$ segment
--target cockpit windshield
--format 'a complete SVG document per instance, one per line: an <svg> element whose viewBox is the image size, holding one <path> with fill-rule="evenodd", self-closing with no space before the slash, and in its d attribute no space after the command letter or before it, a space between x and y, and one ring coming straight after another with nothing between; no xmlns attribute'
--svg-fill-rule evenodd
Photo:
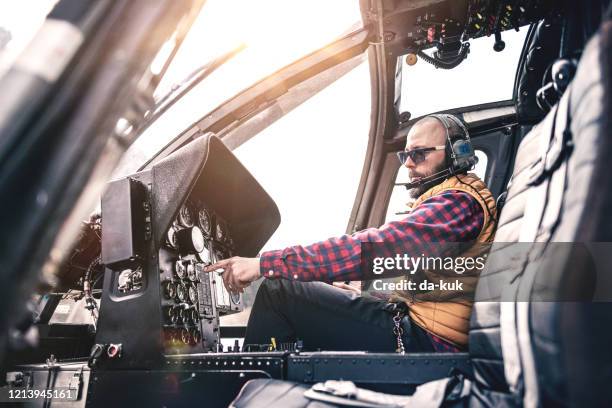
<svg viewBox="0 0 612 408"><path fill-rule="evenodd" d="M180 132L227 100L253 84L303 56L324 46L362 24L358 2L351 0L339 0L332 2L321 0L294 3L278 0L267 0L254 2L249 0L210 0L205 4L155 93L156 99L171 90L173 85L180 82L198 67L244 44L244 49L231 58L182 98L138 138L123 158L113 177L119 177L135 171ZM311 30L312 24L317 24L317 30Z"/></svg>

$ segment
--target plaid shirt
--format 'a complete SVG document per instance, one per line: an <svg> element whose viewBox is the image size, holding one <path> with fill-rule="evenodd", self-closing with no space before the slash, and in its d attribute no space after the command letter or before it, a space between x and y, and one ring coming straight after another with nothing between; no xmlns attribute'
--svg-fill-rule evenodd
<svg viewBox="0 0 612 408"><path fill-rule="evenodd" d="M370 228L352 234L329 239L306 246L293 246L280 250L268 251L261 254L260 261L260 270L262 275L268 278L282 278L303 281L322 281L326 282L360 280L365 278L361 267L361 242L384 242L383 246L376 246L385 252L377 255L387 257L393 257L397 254L410 253L414 254L431 253L430 244L444 242L463 242L475 240L481 231L484 221L484 214L482 208L476 200L467 193L459 191L447 191L424 201L416 207L402 220L390 222L378 228ZM459 351L457 348L439 338L432 339L432 343L436 351Z"/></svg>
<svg viewBox="0 0 612 408"><path fill-rule="evenodd" d="M390 222L378 228L370 228L352 234L329 239L306 246L293 246L280 250L268 251L261 254L260 261L261 275L270 278L281 278L305 281L322 281L326 282L360 280L364 279L361 268L361 242L383 242L384 253L379 256L393 257L397 254L413 254L432 253L432 243L449 242L464 242L475 240L479 234L484 222L484 213L477 201L468 194L460 191L448 191L424 201L412 211L403 220Z"/></svg>

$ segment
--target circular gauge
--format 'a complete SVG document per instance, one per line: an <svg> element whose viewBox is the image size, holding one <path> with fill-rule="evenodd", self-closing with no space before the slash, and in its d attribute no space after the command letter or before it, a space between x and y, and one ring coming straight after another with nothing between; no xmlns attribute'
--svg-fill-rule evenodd
<svg viewBox="0 0 612 408"><path fill-rule="evenodd" d="M175 263L175 272L178 278L183 279L185 278L186 274L186 267L184 263L180 260L177 260Z"/></svg>
<svg viewBox="0 0 612 408"><path fill-rule="evenodd" d="M216 226L215 233L215 237L217 241L222 242L225 238L225 227L223 224L223 222L219 221Z"/></svg>
<svg viewBox="0 0 612 408"><path fill-rule="evenodd" d="M165 342L170 345L174 344L176 340L176 333L175 329L171 328L164 328L164 334Z"/></svg>
<svg viewBox="0 0 612 408"><path fill-rule="evenodd" d="M199 314L196 308L193 308L189 310L191 315L190 318L193 324L197 325L197 324L199 321Z"/></svg>
<svg viewBox="0 0 612 408"><path fill-rule="evenodd" d="M201 342L202 338L201 334L199 330L194 328L195 329L191 329L190 333L192 342L194 342L191 344L197 344Z"/></svg>
<svg viewBox="0 0 612 408"><path fill-rule="evenodd" d="M180 210L177 219L179 224L184 227L188 228L194 226L194 218L193 213L188 203L186 203Z"/></svg>
<svg viewBox="0 0 612 408"><path fill-rule="evenodd" d="M186 310L184 306L179 306L177 310L178 318L178 323L187 324L189 320L190 316L190 315L187 308Z"/></svg>
<svg viewBox="0 0 612 408"><path fill-rule="evenodd" d="M201 209L198 213L198 221L199 225L204 233L205 234L209 236L211 235L212 228L212 224L210 215L207 210L203 209Z"/></svg>
<svg viewBox="0 0 612 408"><path fill-rule="evenodd" d="M179 322L181 315L181 310L180 306L175 306L173 307L172 307L169 313L170 313L170 320L172 324L176 324Z"/></svg>
<svg viewBox="0 0 612 408"><path fill-rule="evenodd" d="M191 342L191 336L189 332L186 328L181 328L180 331L180 335L181 341L185 344L190 344Z"/></svg>
<svg viewBox="0 0 612 408"><path fill-rule="evenodd" d="M166 242L169 247L175 249L177 248L176 230L174 226L171 226L168 231L166 237Z"/></svg>
<svg viewBox="0 0 612 408"><path fill-rule="evenodd" d="M178 246L181 253L185 254L192 253L198 253L203 251L205 247L205 241L204 236L201 229L197 227L186 228L176 232Z"/></svg>
<svg viewBox="0 0 612 408"><path fill-rule="evenodd" d="M226 255L223 250L219 249L216 249L214 252L215 256L215 262L217 262L221 260L226 259Z"/></svg>
<svg viewBox="0 0 612 408"><path fill-rule="evenodd" d="M200 261L207 265L211 264L212 262L210 253L209 249L204 246L203 250L199 252L198 252L197 256Z"/></svg>
<svg viewBox="0 0 612 408"><path fill-rule="evenodd" d="M179 329L179 336L183 344L189 344L189 343L191 340L191 335L189 334L189 330L183 327L184 328Z"/></svg>
<svg viewBox="0 0 612 408"><path fill-rule="evenodd" d="M174 323L173 318L173 307L169 306L167 306L163 308L163 316L164 322L169 323Z"/></svg>
<svg viewBox="0 0 612 408"><path fill-rule="evenodd" d="M164 295L167 299L173 299L176 295L176 288L175 284L171 281L164 281L162 284L163 291Z"/></svg>
<svg viewBox="0 0 612 408"><path fill-rule="evenodd" d="M185 302L185 301L187 297L187 289L183 283L179 283L177 286L176 291L176 295L179 302Z"/></svg>
<svg viewBox="0 0 612 408"><path fill-rule="evenodd" d="M239 305L241 301L241 297L239 293L231 293L230 291L230 298L233 304L238 305Z"/></svg>
<svg viewBox="0 0 612 408"><path fill-rule="evenodd" d="M215 258L215 262L219 262L220 260L225 259L225 256L223 255L223 251L219 250L221 249L216 249L214 250Z"/></svg>
<svg viewBox="0 0 612 408"><path fill-rule="evenodd" d="M193 304L197 304L197 291L195 286L193 285L189 285L188 290L188 297L189 301Z"/></svg>
<svg viewBox="0 0 612 408"><path fill-rule="evenodd" d="M187 276L189 280L193 282L197 281L197 276L195 266L195 264L190 262L191 263L187 264Z"/></svg>

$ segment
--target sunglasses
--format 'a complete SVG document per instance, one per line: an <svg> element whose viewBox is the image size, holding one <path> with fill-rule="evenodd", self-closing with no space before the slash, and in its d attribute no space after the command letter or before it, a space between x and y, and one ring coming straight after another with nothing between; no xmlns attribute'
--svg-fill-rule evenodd
<svg viewBox="0 0 612 408"><path fill-rule="evenodd" d="M412 150L406 151L401 151L396 153L402 165L405 165L409 157L415 164L422 163L426 158L426 154L430 152L439 150L443 150L447 147L444 145L440 145L438 146L417 148Z"/></svg>

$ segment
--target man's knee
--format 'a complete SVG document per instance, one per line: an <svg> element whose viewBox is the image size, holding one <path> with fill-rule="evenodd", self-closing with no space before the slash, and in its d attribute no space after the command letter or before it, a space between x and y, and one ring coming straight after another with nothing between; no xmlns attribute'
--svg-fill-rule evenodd
<svg viewBox="0 0 612 408"><path fill-rule="evenodd" d="M301 304L306 299L312 297L312 282L304 282L281 279L264 279L259 288L254 303L254 309L263 308L275 308L280 307L284 308L292 304Z"/></svg>
<svg viewBox="0 0 612 408"><path fill-rule="evenodd" d="M281 283L281 279L263 279L263 280L257 291L257 297L268 295L274 293L280 292Z"/></svg>
<svg viewBox="0 0 612 408"><path fill-rule="evenodd" d="M303 283L298 281L293 281L285 279L264 279L261 284L258 290L258 297L259 293L277 296L287 293L291 293L295 292L296 286Z"/></svg>
<svg viewBox="0 0 612 408"><path fill-rule="evenodd" d="M283 279L264 279L258 289L257 292L254 303L254 307L263 307L262 303L271 306L275 305L282 301L283 295L287 290L286 285Z"/></svg>

